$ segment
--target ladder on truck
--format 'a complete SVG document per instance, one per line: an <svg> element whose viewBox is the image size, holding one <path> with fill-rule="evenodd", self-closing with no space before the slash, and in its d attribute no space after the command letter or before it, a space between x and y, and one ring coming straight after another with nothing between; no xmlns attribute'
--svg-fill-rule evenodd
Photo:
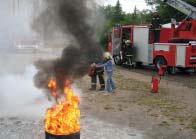
<svg viewBox="0 0 196 139"><path fill-rule="evenodd" d="M183 13L189 17L194 18L192 19L196 19L196 8L193 6L181 0L161 0L166 3L170 6L174 8Z"/></svg>

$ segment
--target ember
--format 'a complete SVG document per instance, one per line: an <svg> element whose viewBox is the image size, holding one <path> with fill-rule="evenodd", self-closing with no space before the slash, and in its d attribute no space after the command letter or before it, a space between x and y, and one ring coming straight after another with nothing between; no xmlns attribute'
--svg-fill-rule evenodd
<svg viewBox="0 0 196 139"><path fill-rule="evenodd" d="M79 137L80 127L80 121L79 123L80 115L80 111L78 106L79 102L79 97L74 95L73 89L72 89L70 81L66 80L65 82L64 80L64 86L63 95L64 93L63 99L59 100L61 99L57 98L57 84L55 80L53 79L52 79L48 82L48 86L51 91L52 96L57 100L57 104L56 104L47 110L45 119L45 123L46 139L50 139L49 137L53 138L57 137L58 139L61 138L65 137L66 139L73 138L73 136L77 136L77 139L81 137Z"/></svg>

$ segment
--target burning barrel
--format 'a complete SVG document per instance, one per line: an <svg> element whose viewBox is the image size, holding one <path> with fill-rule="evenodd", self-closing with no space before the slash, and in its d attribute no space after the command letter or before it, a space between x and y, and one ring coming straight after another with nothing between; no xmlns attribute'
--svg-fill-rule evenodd
<svg viewBox="0 0 196 139"><path fill-rule="evenodd" d="M62 98L58 101L57 96L58 98L57 89L57 85L55 80L50 80L48 84L48 86L51 91L52 96L57 100L57 103L50 108L46 111L45 122L45 139L80 139L80 124L79 120L80 118L79 101L79 97L74 95L74 93L69 81L65 81L64 85L63 94L63 98Z"/></svg>
<svg viewBox="0 0 196 139"><path fill-rule="evenodd" d="M74 134L68 135L53 135L49 133L46 132L45 135L46 138L44 139L80 139L80 132Z"/></svg>

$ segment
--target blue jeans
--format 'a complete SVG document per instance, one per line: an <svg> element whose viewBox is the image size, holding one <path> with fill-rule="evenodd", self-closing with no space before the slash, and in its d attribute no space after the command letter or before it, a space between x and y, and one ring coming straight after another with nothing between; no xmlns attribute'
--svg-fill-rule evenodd
<svg viewBox="0 0 196 139"><path fill-rule="evenodd" d="M110 93L114 92L114 91L116 88L112 78L113 72L114 71L107 71L107 79L106 90Z"/></svg>

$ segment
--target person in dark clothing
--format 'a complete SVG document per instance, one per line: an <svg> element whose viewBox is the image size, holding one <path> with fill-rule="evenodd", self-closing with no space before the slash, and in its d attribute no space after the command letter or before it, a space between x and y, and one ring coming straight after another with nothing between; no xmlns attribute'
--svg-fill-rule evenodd
<svg viewBox="0 0 196 139"><path fill-rule="evenodd" d="M159 42L160 38L161 25L161 21L162 22L160 17L158 13L156 12L155 12L152 19L151 24L151 28L153 32L154 36L154 43Z"/></svg>
<svg viewBox="0 0 196 139"><path fill-rule="evenodd" d="M103 91L105 90L105 86L104 73L104 68L102 67L95 67L97 66L92 64L91 67L92 68L94 68L93 74L91 76L91 86L90 90L96 90L97 86L97 76L99 78L100 88L100 89L98 90ZM99 62L96 62L96 64L99 64Z"/></svg>

